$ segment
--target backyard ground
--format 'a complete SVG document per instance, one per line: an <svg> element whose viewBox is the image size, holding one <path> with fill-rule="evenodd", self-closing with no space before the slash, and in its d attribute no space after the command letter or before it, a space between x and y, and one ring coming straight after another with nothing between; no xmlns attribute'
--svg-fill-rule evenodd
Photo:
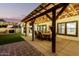
<svg viewBox="0 0 79 59"><path fill-rule="evenodd" d="M15 34L10 34L2 36L0 36L0 56L41 56L44 55L40 52L26 41L23 39L19 33Z"/></svg>

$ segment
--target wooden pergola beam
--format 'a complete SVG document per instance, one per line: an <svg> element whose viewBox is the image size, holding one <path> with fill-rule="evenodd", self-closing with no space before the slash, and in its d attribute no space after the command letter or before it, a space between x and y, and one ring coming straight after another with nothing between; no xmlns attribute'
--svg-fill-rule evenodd
<svg viewBox="0 0 79 59"><path fill-rule="evenodd" d="M53 19L46 13L45 15L50 19ZM44 8L46 7L41 6L40 5L41 9L48 10ZM35 11L41 14L41 12L36 10Z"/></svg>
<svg viewBox="0 0 79 59"><path fill-rule="evenodd" d="M50 19L52 20L52 18L46 13L45 15ZM48 9L45 9L42 5L41 7L42 9L46 10Z"/></svg>
<svg viewBox="0 0 79 59"><path fill-rule="evenodd" d="M46 14L47 13L51 12L52 10L60 8L64 6L64 5L68 5L68 3L63 3L61 4L62 3L58 4L44 12L32 18L27 20L26 22L31 21L31 20L41 16Z"/></svg>
<svg viewBox="0 0 79 59"><path fill-rule="evenodd" d="M31 16L28 16L31 14L33 14L32 16L35 15L35 14L39 12L40 11L42 10L42 8L39 10L37 10L38 11L38 12L37 12L34 14L32 13L33 12L36 11L36 9L38 8L38 6L35 10L31 12L31 13L27 16L21 21L25 21L23 20L30 18ZM49 6L51 3L48 3L45 7Z"/></svg>

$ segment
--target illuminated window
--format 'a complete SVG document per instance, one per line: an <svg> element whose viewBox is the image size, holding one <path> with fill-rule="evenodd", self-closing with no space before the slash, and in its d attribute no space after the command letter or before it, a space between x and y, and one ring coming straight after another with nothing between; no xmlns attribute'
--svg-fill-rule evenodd
<svg viewBox="0 0 79 59"><path fill-rule="evenodd" d="M60 34L68 35L73 36L77 36L78 34L78 26L76 25L78 25L77 21L72 21L70 22L58 23L57 29L57 33Z"/></svg>
<svg viewBox="0 0 79 59"><path fill-rule="evenodd" d="M76 29L77 31L77 25L76 27L77 23L78 22L70 22L68 23L67 24L67 34L70 35L76 35L76 31L77 33Z"/></svg>
<svg viewBox="0 0 79 59"><path fill-rule="evenodd" d="M58 24L58 33L61 34L65 34L65 23L62 23Z"/></svg>
<svg viewBox="0 0 79 59"><path fill-rule="evenodd" d="M38 25L37 28L38 31L42 31L42 32L47 30L47 25Z"/></svg>

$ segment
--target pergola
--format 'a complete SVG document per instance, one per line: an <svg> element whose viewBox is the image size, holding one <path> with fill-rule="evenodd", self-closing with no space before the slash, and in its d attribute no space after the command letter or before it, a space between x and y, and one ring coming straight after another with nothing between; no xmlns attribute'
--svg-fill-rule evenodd
<svg viewBox="0 0 79 59"><path fill-rule="evenodd" d="M40 5L33 11L21 21L24 22L27 24L27 22L31 21L32 29L32 42L34 39L34 23L36 19L37 18L41 16L46 15L52 22L51 30L52 34L52 40L51 38L52 42L52 52L55 53L56 51L56 21L58 18L63 12L69 4L67 3L57 3L59 4L51 3L43 3ZM57 12L57 11L59 8L60 10ZM51 13L51 16L48 14ZM50 6L51 6L51 7L50 8ZM47 9L47 7L48 7L48 8ZM26 29L27 29L27 28L26 27Z"/></svg>

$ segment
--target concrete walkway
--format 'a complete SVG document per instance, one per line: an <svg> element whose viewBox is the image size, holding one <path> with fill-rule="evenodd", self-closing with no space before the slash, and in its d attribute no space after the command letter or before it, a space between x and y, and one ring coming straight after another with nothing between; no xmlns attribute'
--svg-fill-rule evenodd
<svg viewBox="0 0 79 59"><path fill-rule="evenodd" d="M65 38L63 39L63 38L59 38L57 37L57 39L56 39L56 54L53 54L50 48L51 48L51 42L48 43L46 41L37 41L36 39L35 41L31 41L31 40L29 40L30 38L28 40L25 41L28 41L31 45L38 49L41 52L47 56L47 55L50 56L51 55L51 56L55 56L56 55L56 56L79 56L79 41L73 41L73 40L65 39ZM47 43L45 46L44 43ZM44 48L47 48L47 49L44 49ZM36 42L38 43L36 44ZM39 45L42 44L42 45ZM47 46L47 45L49 45ZM44 46L42 47L42 46ZM50 46L48 47L48 46ZM45 47L43 48L43 47ZM26 38L27 39L27 38Z"/></svg>
<svg viewBox="0 0 79 59"><path fill-rule="evenodd" d="M4 45L0 45L0 56L41 56L44 55L37 50L37 49L32 46L27 42L26 41L22 41L20 42L12 43Z"/></svg>
<svg viewBox="0 0 79 59"><path fill-rule="evenodd" d="M46 56L55 56L55 53L52 53L52 42L47 40L42 40L36 39L35 38L33 42L31 37L26 37L22 36L27 42L40 51L40 52Z"/></svg>
<svg viewBox="0 0 79 59"><path fill-rule="evenodd" d="M68 39L57 38L56 45L56 54L59 56L79 56L79 41L68 40Z"/></svg>

